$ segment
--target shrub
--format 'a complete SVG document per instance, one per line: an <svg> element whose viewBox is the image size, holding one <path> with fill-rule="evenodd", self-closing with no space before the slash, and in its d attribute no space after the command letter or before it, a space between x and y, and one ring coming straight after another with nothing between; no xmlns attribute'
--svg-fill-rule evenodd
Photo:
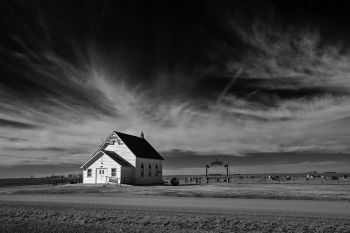
<svg viewBox="0 0 350 233"><path fill-rule="evenodd" d="M179 180L175 177L171 178L170 181L171 185L175 186L179 185Z"/></svg>

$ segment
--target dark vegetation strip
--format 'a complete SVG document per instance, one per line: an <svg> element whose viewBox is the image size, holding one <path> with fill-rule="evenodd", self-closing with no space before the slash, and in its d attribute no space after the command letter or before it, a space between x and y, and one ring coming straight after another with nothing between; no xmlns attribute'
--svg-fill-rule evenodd
<svg viewBox="0 0 350 233"><path fill-rule="evenodd" d="M107 187L99 186L92 186L90 187L79 188L66 187L52 188L30 189L17 190L10 192L13 194L27 195L25 194L37 195L72 194L89 194L98 193L102 195L117 195L121 194L143 196L157 196L180 197L212 198L233 198L256 199L285 200L310 200L333 201L350 201L349 196L329 194L310 194L306 193L297 195L293 194L283 193L274 194L270 192L265 193L263 192L257 192L248 190L243 193L235 192L234 187L232 191L207 192L198 190L178 190L154 189L156 190L149 189L136 191L132 189L124 188L118 188L106 186Z"/></svg>
<svg viewBox="0 0 350 233"><path fill-rule="evenodd" d="M106 207L104 208L92 208L88 206L64 206L46 205L35 206L3 203L0 208L0 232L311 232L341 233L350 231L350 218L343 217L297 216L292 214L276 215L254 213L250 214L246 213L224 213L184 212L171 210L141 209L126 208L116 209Z"/></svg>
<svg viewBox="0 0 350 233"><path fill-rule="evenodd" d="M58 177L54 178L48 177L44 177L46 178L16 178L0 179L0 187L24 186L31 185L46 185L44 184L51 185L66 184L68 183L73 184L82 182L82 178L76 178Z"/></svg>

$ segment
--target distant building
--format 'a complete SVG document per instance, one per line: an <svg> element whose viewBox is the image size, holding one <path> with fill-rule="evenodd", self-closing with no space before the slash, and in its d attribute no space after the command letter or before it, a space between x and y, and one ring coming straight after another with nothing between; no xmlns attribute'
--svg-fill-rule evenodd
<svg viewBox="0 0 350 233"><path fill-rule="evenodd" d="M162 181L162 157L146 140L142 132L140 137L114 131L102 144L98 150L93 155L93 156L82 165L83 173L83 183L88 184L106 183L113 182L118 183L142 185L145 184L160 184Z"/></svg>

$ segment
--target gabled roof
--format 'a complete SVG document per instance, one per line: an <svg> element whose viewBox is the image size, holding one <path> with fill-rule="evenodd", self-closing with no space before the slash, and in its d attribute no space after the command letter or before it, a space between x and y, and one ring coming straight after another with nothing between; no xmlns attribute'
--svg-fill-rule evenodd
<svg viewBox="0 0 350 233"><path fill-rule="evenodd" d="M100 150L91 157L81 168L85 170L86 169L89 167L97 160L105 154L111 158L120 165L124 167L133 167L132 165L116 153L111 151L108 151Z"/></svg>
<svg viewBox="0 0 350 233"><path fill-rule="evenodd" d="M143 158L160 160L164 160L162 156L148 143L146 139L139 137L115 131L113 132L117 134L117 135L126 145L132 152L136 157Z"/></svg>
<svg viewBox="0 0 350 233"><path fill-rule="evenodd" d="M131 167L134 165L132 165L127 161L119 155L113 151L108 151L104 150L103 152L109 156L115 161L119 164L124 167Z"/></svg>

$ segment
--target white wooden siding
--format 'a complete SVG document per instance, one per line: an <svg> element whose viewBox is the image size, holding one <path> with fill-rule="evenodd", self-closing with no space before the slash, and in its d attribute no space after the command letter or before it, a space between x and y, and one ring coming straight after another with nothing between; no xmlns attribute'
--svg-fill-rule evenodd
<svg viewBox="0 0 350 233"><path fill-rule="evenodd" d="M106 168L106 174L103 174L107 177L111 177L111 170L112 168L116 168L116 174L115 178L119 178L120 181L121 175L121 166L115 161L107 155L105 154L104 153L101 157L92 164L85 170L83 172L83 183L89 184L93 184L96 183L96 172L98 168ZM91 177L87 177L87 171L88 169L92 169L91 172Z"/></svg>
<svg viewBox="0 0 350 233"><path fill-rule="evenodd" d="M162 182L162 160L149 159L143 158L137 158L136 160L135 179L135 184L161 184ZM141 164L143 164L144 168L144 177L141 177ZM157 164L158 166L158 172L159 170L158 176L155 175L156 167ZM151 176L149 176L149 164L151 164Z"/></svg>
<svg viewBox="0 0 350 233"><path fill-rule="evenodd" d="M109 145L104 149L107 151L113 151L119 155L131 164L131 165L136 166L136 157L131 151L124 143L120 145L117 143L113 144L115 145ZM111 137L116 138L118 138L121 142L122 140L115 134Z"/></svg>
<svg viewBox="0 0 350 233"><path fill-rule="evenodd" d="M125 184L134 184L135 182L135 168L133 167L122 167L121 170L121 182Z"/></svg>
<svg viewBox="0 0 350 233"><path fill-rule="evenodd" d="M133 167L123 167L106 154L103 155L85 170L83 172L83 183L90 184L96 183L96 172L98 168L106 168L107 170L105 175L108 177L111 177L111 169L116 167L116 178L119 178L120 183L135 184L162 184L162 160L151 159L141 158L137 158L125 144L125 143L120 144L119 145L117 141L114 145L109 144L110 141L119 139L122 143L122 140L114 133L103 143L106 143L106 146L104 150L113 151L130 163ZM145 165L144 166L144 177L141 177L141 164ZM91 177L87 177L87 170L92 168L91 173ZM149 164L151 164L151 176L149 176ZM156 164L159 172L157 176L155 175L156 171Z"/></svg>

